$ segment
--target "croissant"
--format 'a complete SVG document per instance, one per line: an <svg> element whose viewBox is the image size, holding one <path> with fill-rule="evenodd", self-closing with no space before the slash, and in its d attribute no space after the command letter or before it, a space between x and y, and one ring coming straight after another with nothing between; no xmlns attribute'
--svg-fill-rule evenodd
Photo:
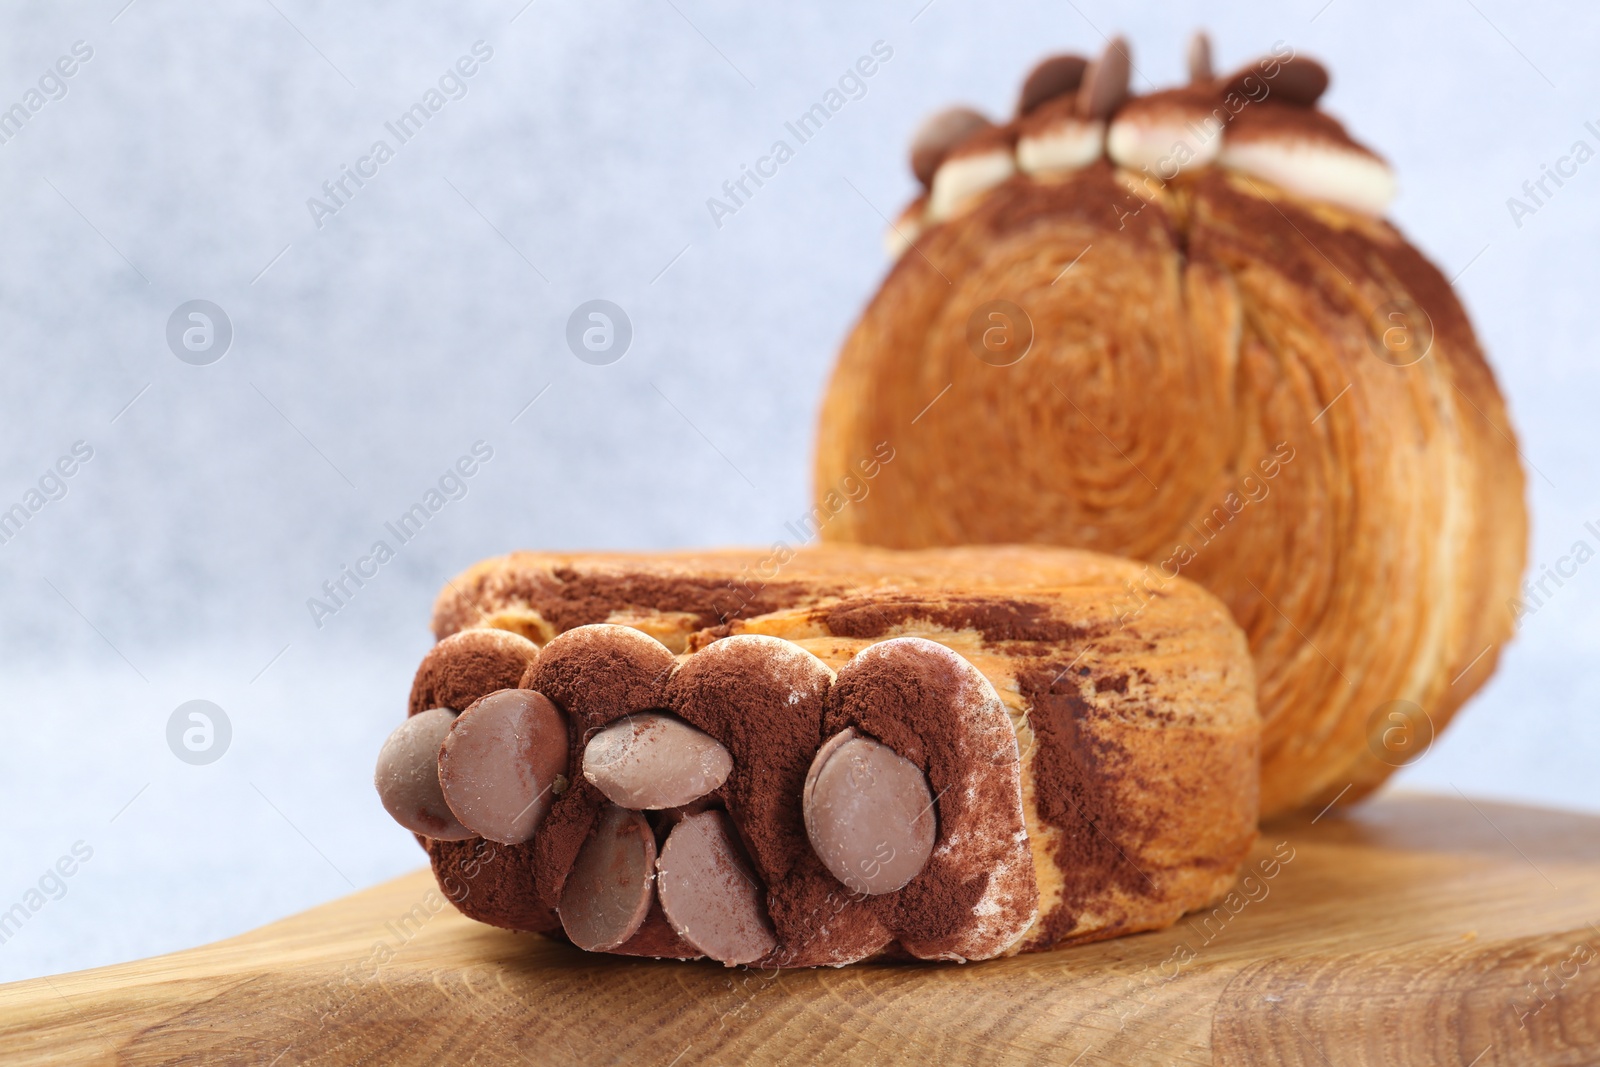
<svg viewBox="0 0 1600 1067"><path fill-rule="evenodd" d="M1175 583L1133 632L1116 626L1121 585L1139 570L1129 561L1056 548L967 548L912 552L781 544L770 550L651 555L524 553L483 561L446 585L434 609L435 644L416 670L408 715L382 747L374 780L386 809L427 847L440 888L470 918L564 938L586 951L778 966L842 965L875 957L978 960L1168 926L1181 915L1225 898L1256 837L1259 723L1245 638L1216 599L1188 581Z"/></svg>
<svg viewBox="0 0 1600 1067"><path fill-rule="evenodd" d="M891 228L896 262L842 347L821 412L811 524L824 540L907 548L958 544L1049 543L1123 554L1148 564L1127 589L1129 631L1181 575L1216 593L1246 632L1259 677L1263 813L1361 798L1425 747L1490 674L1510 633L1528 531L1520 453L1493 375L1450 282L1381 215L1395 188L1388 166L1314 105L1329 81L1321 65L1283 48L1231 75L1215 77L1204 37L1192 49L1189 85L1129 98L1127 45L1119 38L1094 62L1058 55L1034 69L1013 120L999 126L959 108L929 120L913 147L913 168L927 189ZM866 464L885 446L896 457L866 480Z"/></svg>

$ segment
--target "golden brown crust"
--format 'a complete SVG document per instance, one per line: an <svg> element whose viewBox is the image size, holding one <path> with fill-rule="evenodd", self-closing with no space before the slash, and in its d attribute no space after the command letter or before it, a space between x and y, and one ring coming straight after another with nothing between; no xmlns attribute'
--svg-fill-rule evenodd
<svg viewBox="0 0 1600 1067"><path fill-rule="evenodd" d="M1524 481L1505 407L1466 317L1445 279L1391 225L1326 203L1303 200L1245 174L1209 167L1164 183L1099 163L1048 182L1018 177L994 189L963 215L921 233L918 252L896 264L843 347L822 411L815 472L819 494L883 440L897 449L868 494L823 527L824 539L904 548L1011 542L1064 544L1127 555L1152 564L1137 583L1160 590L1174 571L1213 590L1247 631L1261 683L1264 812L1364 794L1381 783L1403 756L1384 748L1382 707L1395 699L1414 702L1438 729L1488 676L1513 624L1510 609L1527 546ZM995 367L969 348L968 321L983 304L1001 298L1021 307L1031 322L1032 345L1019 364Z"/></svg>
<svg viewBox="0 0 1600 1067"><path fill-rule="evenodd" d="M1254 678L1243 637L1217 599L1181 579L1144 601L1127 594L1141 568L1127 561L1071 550L1017 547L952 549L909 553L831 546L802 548L658 555L520 553L479 563L446 586L435 608L434 629L441 638L484 624L550 635L590 623L622 621L651 633L683 657L726 634L763 634L794 642L835 670L872 643L895 637L922 636L959 652L988 678L1012 717L1022 755L1024 812L1040 899L1038 919L1015 947L1030 950L1163 926L1225 893L1255 836L1259 725L1253 706Z"/></svg>

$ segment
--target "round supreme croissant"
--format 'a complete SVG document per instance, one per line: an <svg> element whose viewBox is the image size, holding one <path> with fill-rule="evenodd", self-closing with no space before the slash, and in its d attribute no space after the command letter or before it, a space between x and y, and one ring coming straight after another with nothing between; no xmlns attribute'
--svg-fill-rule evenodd
<svg viewBox="0 0 1600 1067"><path fill-rule="evenodd" d="M1117 589L1139 570L1131 561L1036 545L901 552L855 546L779 546L771 550L641 554L521 552L481 562L447 584L434 609L435 644L415 672L407 717L384 742L373 778L384 807L426 847L441 891L471 919L562 938L587 951L776 967L839 966L865 959L979 960L1161 928L1213 903L1225 922L1237 877L1256 839L1259 723L1245 638L1213 595L1178 581L1132 632L1116 625Z"/></svg>
<svg viewBox="0 0 1600 1067"><path fill-rule="evenodd" d="M1054 543L1132 556L1149 564L1128 590L1122 625L1137 633L1143 611L1181 574L1218 594L1245 630L1256 662L1263 727L1262 812L1361 798L1418 751L1495 669L1527 551L1523 472L1504 404L1466 315L1443 275L1382 216L1395 187L1388 166L1315 106L1329 79L1321 65L1285 47L1225 78L1212 75L1208 42L1196 37L1187 86L1130 97L1128 47L1119 38L1093 63L1068 55L1045 60L1027 77L1014 119L1000 126L965 108L933 116L914 141L911 166L926 189L891 228L896 263L843 347L821 414L814 521L824 539L906 548L973 543Z"/></svg>

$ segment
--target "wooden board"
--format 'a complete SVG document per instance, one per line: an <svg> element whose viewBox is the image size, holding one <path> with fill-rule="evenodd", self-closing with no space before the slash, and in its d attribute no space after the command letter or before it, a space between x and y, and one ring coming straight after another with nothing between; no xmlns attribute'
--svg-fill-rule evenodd
<svg viewBox="0 0 1600 1067"><path fill-rule="evenodd" d="M970 965L882 965L762 974L699 963L636 961L586 955L536 936L505 933L470 922L447 907L428 914L431 879L421 871L230 940L140 962L0 987L0 1059L6 1063L249 1064L761 1064L863 1062L931 1067L948 1063L1384 1065L1600 1064L1600 818L1458 799L1398 794L1340 813L1269 824L1232 909L1191 916L1173 929L1050 953Z"/></svg>

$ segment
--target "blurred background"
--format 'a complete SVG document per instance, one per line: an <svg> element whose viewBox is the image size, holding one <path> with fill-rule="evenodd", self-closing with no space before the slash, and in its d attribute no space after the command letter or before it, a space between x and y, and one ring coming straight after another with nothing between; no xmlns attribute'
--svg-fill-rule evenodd
<svg viewBox="0 0 1600 1067"><path fill-rule="evenodd" d="M709 0L476 2L408 7L307 0L10 4L0 16L0 338L0 512L19 504L27 518L0 522L0 720L5 730L0 911L24 901L28 916L0 933L0 979L9 980L166 952L233 934L419 866L424 856L380 808L369 778L378 746L400 717L437 588L471 561L516 547L658 547L771 542L806 507L814 416L835 349L886 268L880 235L915 189L904 159L909 132L927 111L956 100L1007 115L1025 71L1047 51L1097 52L1119 30L1133 41L1137 90L1181 81L1186 36L1209 27L1221 69L1248 62L1281 40L1332 68L1326 108L1397 166L1402 190L1391 216L1460 288L1505 390L1530 470L1534 574L1600 539L1594 432L1593 298L1600 281L1600 69L1592 62L1600 11L1478 0L1413 8L1387 2L978 4L957 0L761 7ZM1523 625L1496 678L1398 784L1598 811L1600 568L1585 557ZM785 130L863 56L878 55L877 73L804 145ZM795 154L729 215L706 205L782 138ZM569 320L592 300L612 302L613 348L602 358L568 344ZM325 593L382 538L396 550L362 585ZM385 530L433 489L440 505L405 542ZM190 701L203 701L211 736L184 737ZM444 477L477 448L471 478Z"/></svg>

